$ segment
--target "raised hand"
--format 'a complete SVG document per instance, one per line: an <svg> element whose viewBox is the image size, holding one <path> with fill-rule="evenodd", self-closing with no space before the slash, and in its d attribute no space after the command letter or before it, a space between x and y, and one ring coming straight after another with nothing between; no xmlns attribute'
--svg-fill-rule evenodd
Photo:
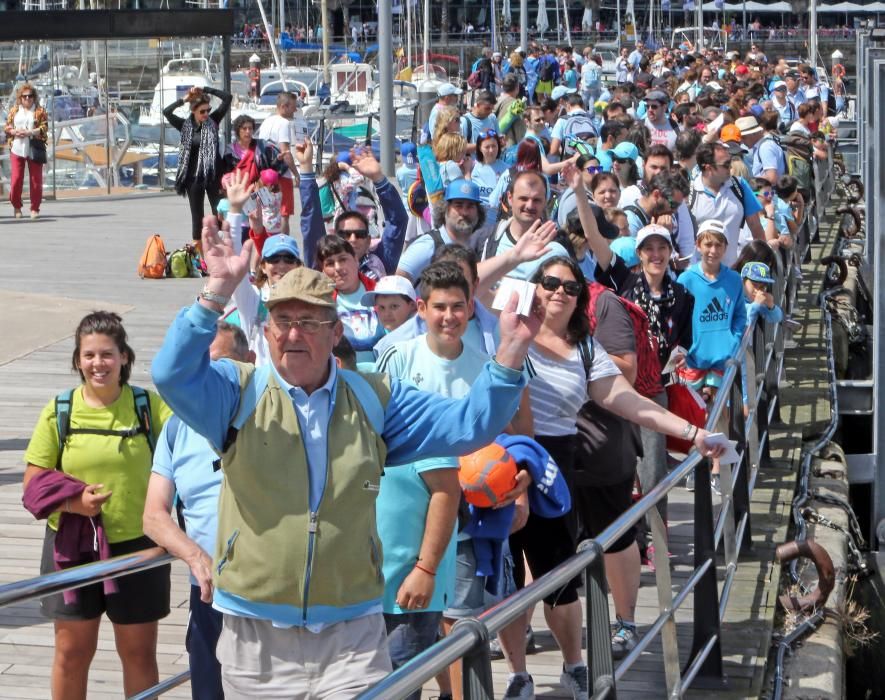
<svg viewBox="0 0 885 700"><path fill-rule="evenodd" d="M499 364L517 370L521 370L530 344L540 329L544 317L544 313L537 299L535 299L530 314L524 317L516 312L519 300L519 294L514 292L505 308L501 313L499 319L500 340L496 360Z"/></svg>
<svg viewBox="0 0 885 700"><path fill-rule="evenodd" d="M210 280L207 286L215 293L225 296L230 296L238 284L245 276L249 268L249 262L253 245L251 240L245 242L239 255L235 252L229 226L226 222L220 231L215 217L208 216L203 219L202 240L202 250Z"/></svg>
<svg viewBox="0 0 885 700"><path fill-rule="evenodd" d="M568 186L576 192L580 192L585 189L583 175L575 163L569 162L563 169L560 174L561 179L568 184Z"/></svg>
<svg viewBox="0 0 885 700"><path fill-rule="evenodd" d="M293 152L294 156L298 163L300 173L309 173L314 171L313 165L314 149L312 142L309 138L305 138L302 142L294 144Z"/></svg>
<svg viewBox="0 0 885 700"><path fill-rule="evenodd" d="M549 251L548 245L556 238L557 227L554 221L543 222L539 219L522 235L511 250L514 259L518 264L537 260Z"/></svg>
<svg viewBox="0 0 885 700"><path fill-rule="evenodd" d="M352 167L363 176L373 182L379 182L385 178L380 164L369 147L351 149L351 157Z"/></svg>
<svg viewBox="0 0 885 700"><path fill-rule="evenodd" d="M230 211L234 213L241 212L243 204L248 200L251 190L248 173L244 170L237 169L230 173L226 190L227 198L230 204Z"/></svg>

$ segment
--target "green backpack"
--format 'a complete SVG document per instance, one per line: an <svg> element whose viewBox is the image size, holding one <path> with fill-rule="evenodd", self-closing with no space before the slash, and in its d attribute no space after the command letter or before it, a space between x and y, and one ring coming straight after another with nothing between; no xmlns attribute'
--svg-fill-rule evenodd
<svg viewBox="0 0 885 700"><path fill-rule="evenodd" d="M197 259L197 250L192 244L188 244L183 247L176 250L169 254L167 262L166 277L182 278L198 277L199 263Z"/></svg>
<svg viewBox="0 0 885 700"><path fill-rule="evenodd" d="M58 458L56 468L60 470L61 466L62 455L67 437L73 434L91 434L109 436L118 436L123 439L141 434L145 436L152 454L155 448L154 438L152 433L150 399L148 392L143 388L130 385L133 394L134 408L138 421L138 425L127 430L106 430L86 428L71 428L71 422L72 400L74 389L63 392L56 397L55 402L56 423L58 436Z"/></svg>
<svg viewBox="0 0 885 700"><path fill-rule="evenodd" d="M792 150L787 149L785 152L786 165L787 173L797 180L798 187L806 198L814 191L814 179L812 165L808 159Z"/></svg>

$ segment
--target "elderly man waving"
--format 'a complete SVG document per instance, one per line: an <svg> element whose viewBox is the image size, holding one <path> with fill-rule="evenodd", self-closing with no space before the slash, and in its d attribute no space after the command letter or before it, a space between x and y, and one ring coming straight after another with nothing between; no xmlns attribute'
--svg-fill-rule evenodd
<svg viewBox="0 0 885 700"><path fill-rule="evenodd" d="M491 442L515 413L525 381L521 369L528 347L540 324L538 314L516 316L516 297L501 315L499 349L463 400L444 399L382 375L361 375L337 369L331 350L344 333L336 314L333 285L322 274L306 268L293 269L272 288L266 331L272 362L263 369L229 360L210 362L208 352L220 313L247 270L251 243L236 256L228 231L218 233L213 219L206 217L202 240L210 278L196 303L178 313L153 364L153 378L160 393L182 420L207 438L222 457L223 481L218 513L219 529L214 562L215 606L225 617L217 650L226 698L293 697L351 697L381 679L390 669L381 603L383 584L380 549L375 529L374 500L382 467L424 458L467 453Z"/></svg>

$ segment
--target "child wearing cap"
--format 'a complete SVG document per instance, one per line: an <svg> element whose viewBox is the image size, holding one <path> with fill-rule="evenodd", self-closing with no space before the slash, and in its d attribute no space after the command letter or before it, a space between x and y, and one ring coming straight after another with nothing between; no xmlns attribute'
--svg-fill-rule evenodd
<svg viewBox="0 0 885 700"><path fill-rule="evenodd" d="M742 280L744 296L746 301L747 325L751 325L759 317L773 323L780 323L783 319L783 312L775 303L771 290L774 282L769 266L762 262L753 261L747 263L743 266L740 274Z"/></svg>
<svg viewBox="0 0 885 700"><path fill-rule="evenodd" d="M400 275L382 277L376 284L375 289L364 294L361 300L364 307L373 307L378 318L386 333L390 333L401 326L415 314L417 309L416 303L417 299L415 290L410 281Z"/></svg>
<svg viewBox="0 0 885 700"><path fill-rule="evenodd" d="M677 281L695 297L692 321L692 343L686 358L686 366L677 370L678 379L698 391L709 405L715 397L716 391L721 382L727 360L734 356L747 324L746 318L747 310L743 300L743 284L739 274L722 264L728 244L725 223L716 219L709 219L700 224L696 240L696 247L700 260L681 273ZM719 461L714 459L711 481L713 491L719 494ZM728 420L726 409L721 416L721 424Z"/></svg>

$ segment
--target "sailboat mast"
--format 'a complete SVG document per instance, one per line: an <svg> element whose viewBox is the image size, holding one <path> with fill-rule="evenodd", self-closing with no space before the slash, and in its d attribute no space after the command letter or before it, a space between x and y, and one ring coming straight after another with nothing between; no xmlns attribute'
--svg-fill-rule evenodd
<svg viewBox="0 0 885 700"><path fill-rule="evenodd" d="M425 80L429 78L429 64L429 47L431 27L430 26L430 0L424 0L424 26L423 49L424 57L423 55L424 76Z"/></svg>
<svg viewBox="0 0 885 700"><path fill-rule="evenodd" d="M269 22L263 6L262 0L256 0L262 19L267 34L270 39L269 43L271 52L275 63L280 69L280 78L283 90L288 90L284 73L277 49L276 43L273 39L272 28Z"/></svg>
<svg viewBox="0 0 885 700"><path fill-rule="evenodd" d="M406 58L406 67L410 69L411 68L412 46L412 14L411 10L412 4L412 0L405 0L406 4L406 37L407 41Z"/></svg>

